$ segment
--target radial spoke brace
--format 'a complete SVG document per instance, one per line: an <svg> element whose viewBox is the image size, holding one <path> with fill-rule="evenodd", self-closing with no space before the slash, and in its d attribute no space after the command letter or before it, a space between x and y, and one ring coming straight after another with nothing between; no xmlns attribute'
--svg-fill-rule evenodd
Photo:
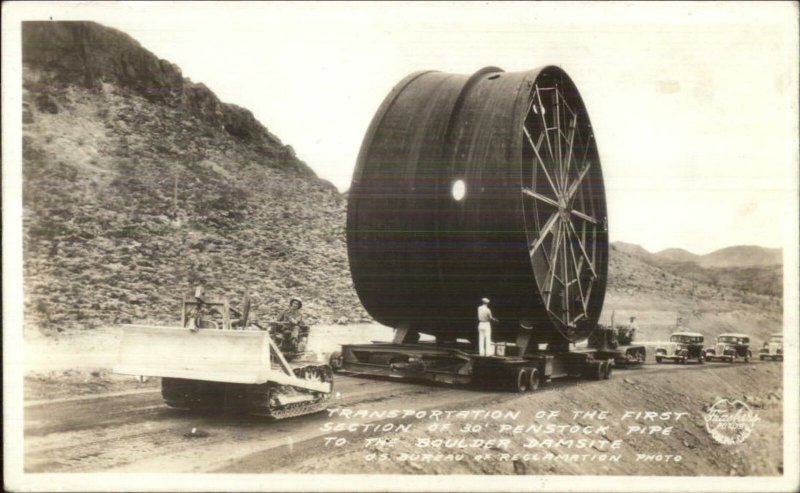
<svg viewBox="0 0 800 493"><path fill-rule="evenodd" d="M542 142L543 136L540 136L538 145L533 142L533 139L529 132L527 128L523 124L523 130L526 136L526 137L534 151L536 157L539 162L544 173L550 185L555 193L558 194L559 190L554 183L548 172L544 162L539 152L539 148Z"/></svg>
<svg viewBox="0 0 800 493"><path fill-rule="evenodd" d="M573 241L570 241L569 246L573 265L577 281L579 294L581 298L581 303L584 313L587 314L587 301L585 295L584 297L583 288L581 282L581 268L578 263L575 256ZM575 240L580 241L579 239L574 237L572 233L570 233L568 228L568 235L571 239Z"/></svg>
<svg viewBox="0 0 800 493"><path fill-rule="evenodd" d="M552 262L550 268L550 272L551 276L549 282L548 293L545 307L549 312L552 295L553 283L556 276L556 272L558 256L558 251L560 246L561 238L561 232L562 228L558 228L557 235L556 234L555 245L553 249L552 248L553 256Z"/></svg>
<svg viewBox="0 0 800 493"><path fill-rule="evenodd" d="M532 257L543 242L546 236L550 231L555 223L557 222L559 215L558 213L553 213L540 232L539 236L536 241L532 245L530 252L530 256Z"/></svg>
<svg viewBox="0 0 800 493"><path fill-rule="evenodd" d="M574 140L577 124L577 115L573 115L570 126L570 133L568 139L568 149L565 167L568 175L573 154Z"/></svg>
<svg viewBox="0 0 800 493"><path fill-rule="evenodd" d="M559 135L560 135L558 148L559 152L559 162L562 172L562 184L568 183L570 161L572 154L573 143L577 121L577 115L569 105L560 88L556 85L555 95L557 116L557 124ZM561 113L564 113L565 120L569 119L569 136L561 127ZM562 149L562 138L567 146L566 152L567 156L565 161Z"/></svg>
<svg viewBox="0 0 800 493"><path fill-rule="evenodd" d="M541 119L548 148L551 159L555 160L555 157L549 135L547 123L544 114L544 104L541 97L540 90L537 85L535 88L536 95L538 99L541 110L539 113Z"/></svg>
<svg viewBox="0 0 800 493"><path fill-rule="evenodd" d="M567 201L571 202L586 175L587 175L591 165L590 163L586 162L586 166L582 169L575 181L571 184L566 195Z"/></svg>
<svg viewBox="0 0 800 493"><path fill-rule="evenodd" d="M573 209L573 210L569 211L574 215L588 222L595 224L599 224L600 222L596 219L595 218L584 213Z"/></svg>
<svg viewBox="0 0 800 493"><path fill-rule="evenodd" d="M528 188L524 187L522 189L523 193L544 202L557 208L561 205L555 200L538 193Z"/></svg>
<svg viewBox="0 0 800 493"><path fill-rule="evenodd" d="M556 140L557 162L562 185L566 185L567 179L563 158L562 139L561 135L563 132L561 128L561 114L559 93L558 84L556 84L555 89L555 126L557 131L556 136Z"/></svg>
<svg viewBox="0 0 800 493"><path fill-rule="evenodd" d="M578 240L578 244L583 255L587 262L587 264L592 272L592 273L595 278L598 277L592 261L586 251L582 242ZM570 221L566 221L569 228L571 229L577 239L577 232L574 227Z"/></svg>
<svg viewBox="0 0 800 493"><path fill-rule="evenodd" d="M568 240L567 236L568 228L564 226L562 221L561 227L564 231L563 252L563 274L565 282L564 285L564 295L562 301L563 308L565 312L564 319L566 324L569 324L570 312L569 284L568 280L569 262L567 256L568 244L567 246Z"/></svg>

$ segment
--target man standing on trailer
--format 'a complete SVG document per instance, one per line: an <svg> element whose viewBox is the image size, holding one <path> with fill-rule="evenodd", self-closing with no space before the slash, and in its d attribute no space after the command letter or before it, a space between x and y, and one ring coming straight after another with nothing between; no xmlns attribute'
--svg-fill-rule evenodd
<svg viewBox="0 0 800 493"><path fill-rule="evenodd" d="M490 354L491 340L491 321L498 322L500 321L493 317L492 313L489 307L490 300L487 298L482 298L482 304L478 308L478 316L479 322L478 326L479 338L479 354L482 356L486 356Z"/></svg>

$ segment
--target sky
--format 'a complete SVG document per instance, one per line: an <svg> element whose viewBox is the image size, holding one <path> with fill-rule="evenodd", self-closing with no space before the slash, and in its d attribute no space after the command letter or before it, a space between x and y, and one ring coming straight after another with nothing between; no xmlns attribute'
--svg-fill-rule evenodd
<svg viewBox="0 0 800 493"><path fill-rule="evenodd" d="M153 53L180 66L185 77L205 84L224 101L246 107L320 176L344 191L348 188L361 141L376 110L393 85L412 72L426 69L468 74L488 65L519 72L554 63L568 72L580 90L595 130L606 186L611 240L640 244L651 252L676 246L700 254L731 245L752 244L780 248L795 229L798 180L798 92L797 5L791 2L751 3L435 3L232 3L84 3L25 5L29 19L92 20L125 31Z"/></svg>

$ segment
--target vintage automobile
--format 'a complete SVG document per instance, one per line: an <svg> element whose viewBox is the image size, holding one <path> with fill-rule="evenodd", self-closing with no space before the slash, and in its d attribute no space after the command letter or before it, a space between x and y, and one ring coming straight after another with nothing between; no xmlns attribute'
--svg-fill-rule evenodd
<svg viewBox="0 0 800 493"><path fill-rule="evenodd" d="M676 361L680 363L684 363L689 360L697 360L698 363L704 363L705 359L705 354L703 349L704 337L702 334L693 332L675 332L670 337L669 343L663 344L656 347L655 356L657 364L665 360Z"/></svg>
<svg viewBox="0 0 800 493"><path fill-rule="evenodd" d="M752 356L750 348L750 339L748 335L739 333L725 333L719 335L716 339L716 344L712 347L707 348L705 352L705 359L709 361L719 360L731 363L739 359L743 359L745 363L749 362Z"/></svg>
<svg viewBox="0 0 800 493"><path fill-rule="evenodd" d="M770 335L768 341L765 341L760 351L759 358L761 360L770 359L772 360L783 361L783 333L775 333Z"/></svg>

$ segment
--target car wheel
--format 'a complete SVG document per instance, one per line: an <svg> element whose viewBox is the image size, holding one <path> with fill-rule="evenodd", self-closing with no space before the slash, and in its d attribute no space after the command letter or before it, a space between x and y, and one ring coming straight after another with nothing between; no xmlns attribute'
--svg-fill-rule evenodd
<svg viewBox="0 0 800 493"><path fill-rule="evenodd" d="M765 360L765 356L763 355L759 355L759 357L760 361L764 361Z"/></svg>
<svg viewBox="0 0 800 493"><path fill-rule="evenodd" d="M747 353L744 358L744 362L747 363L749 363L751 356L751 354L749 353Z"/></svg>
<svg viewBox="0 0 800 493"><path fill-rule="evenodd" d="M705 360L704 356L701 354L698 358L698 363L700 364L704 364Z"/></svg>
<svg viewBox="0 0 800 493"><path fill-rule="evenodd" d="M656 358L655 358L657 363L662 363L662 357L660 356L656 356Z"/></svg>

